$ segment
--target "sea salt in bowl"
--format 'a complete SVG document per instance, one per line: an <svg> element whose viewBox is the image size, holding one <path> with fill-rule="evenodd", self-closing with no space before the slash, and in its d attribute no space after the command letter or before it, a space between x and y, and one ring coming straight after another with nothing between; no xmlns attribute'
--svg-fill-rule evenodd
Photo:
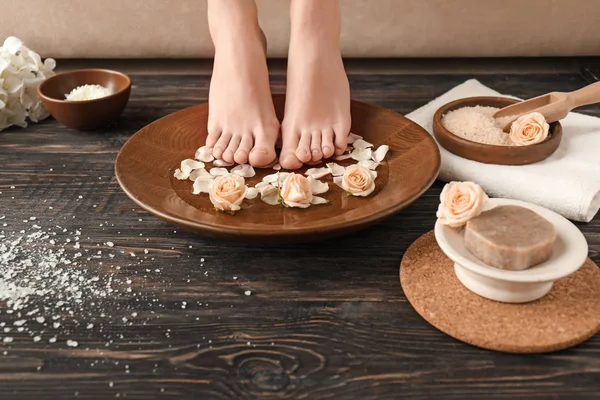
<svg viewBox="0 0 600 400"><path fill-rule="evenodd" d="M483 297L491 300L508 303L523 303L536 300L547 294L552 287L554 282L575 272L583 265L588 255L588 245L584 236L575 225L560 215L543 207L520 201L505 199L489 199L485 209L490 209L498 206L511 205L519 206L530 209L554 225L557 235L551 258L545 262L524 270L518 271L504 270L487 265L466 249L464 242L464 230L455 229L444 225L438 220L435 226L435 237L440 248L454 263L455 274L459 280L466 288Z"/></svg>
<svg viewBox="0 0 600 400"><path fill-rule="evenodd" d="M450 111L465 107L481 106L501 108L517 102L519 100L503 97L471 97L457 100L440 107L434 115L433 120L433 133L438 143L444 148L454 154L467 159L490 164L515 165L524 165L542 161L554 153L559 146L562 136L562 127L559 122L551 123L547 140L540 143L528 146L504 146L485 144L468 140L458 136L447 129L442 123L443 116Z"/></svg>
<svg viewBox="0 0 600 400"><path fill-rule="evenodd" d="M92 130L106 125L116 120L122 114L129 100L131 89L131 79L126 75L116 71L97 69L83 69L60 73L44 81L39 87L38 92L45 107L55 119L68 127L80 130ZM67 101L66 97L72 90L83 85L100 85L110 90L111 94L107 96L90 100L78 101Z"/></svg>

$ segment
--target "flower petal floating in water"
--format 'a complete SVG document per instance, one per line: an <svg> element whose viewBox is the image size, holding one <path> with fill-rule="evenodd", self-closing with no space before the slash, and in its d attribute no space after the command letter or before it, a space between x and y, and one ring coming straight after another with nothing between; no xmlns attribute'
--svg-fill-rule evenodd
<svg viewBox="0 0 600 400"><path fill-rule="evenodd" d="M278 163L276 163L272 168L273 170L280 171L282 168L280 164Z"/></svg>
<svg viewBox="0 0 600 400"><path fill-rule="evenodd" d="M273 187L270 183L266 182L260 182L256 184L255 187L259 192L262 192L265 188L269 187Z"/></svg>
<svg viewBox="0 0 600 400"><path fill-rule="evenodd" d="M279 188L269 185L265 187L260 191L262 201L270 205L275 205L279 204L280 200Z"/></svg>
<svg viewBox="0 0 600 400"><path fill-rule="evenodd" d="M363 149L372 148L373 146L373 144L365 141L362 139L358 139L353 143L353 147L356 149Z"/></svg>
<svg viewBox="0 0 600 400"><path fill-rule="evenodd" d="M228 175L230 173L224 168L212 168L209 172L211 173L209 174L216 177Z"/></svg>
<svg viewBox="0 0 600 400"><path fill-rule="evenodd" d="M194 181L192 194L196 194L205 193L209 193L214 180L211 179L199 178Z"/></svg>
<svg viewBox="0 0 600 400"><path fill-rule="evenodd" d="M374 161L378 163L382 162L385 158L389 150L389 146L387 145L382 145L373 153L372 157Z"/></svg>
<svg viewBox="0 0 600 400"><path fill-rule="evenodd" d="M311 185L311 189L313 194L321 194L325 193L329 190L329 186L327 183L323 182L320 181L311 177L309 177L309 181Z"/></svg>
<svg viewBox="0 0 600 400"><path fill-rule="evenodd" d="M375 189L375 184L374 180L377 173L357 164L355 164L347 168L341 183L341 187L347 192L354 196L358 196L365 197L371 194Z"/></svg>
<svg viewBox="0 0 600 400"><path fill-rule="evenodd" d="M223 160L217 159L215 159L213 163L214 166L217 167L229 167L234 165L234 163L230 163Z"/></svg>
<svg viewBox="0 0 600 400"><path fill-rule="evenodd" d="M267 176L263 177L262 182L267 183L276 183L278 180L279 173L273 173L275 174L265 175Z"/></svg>
<svg viewBox="0 0 600 400"><path fill-rule="evenodd" d="M174 175L177 179L181 180L185 180L189 178L191 172L197 169L204 168L205 164L202 162L190 159L186 159L181 162L180 169L176 170Z"/></svg>
<svg viewBox="0 0 600 400"><path fill-rule="evenodd" d="M245 178L249 178L253 177L257 174L256 173L254 169L251 165L247 164L243 164L235 167L231 170L231 173Z"/></svg>
<svg viewBox="0 0 600 400"><path fill-rule="evenodd" d="M312 201L311 199L311 204L314 205L326 204L329 202L324 198L316 196L313 196Z"/></svg>
<svg viewBox="0 0 600 400"><path fill-rule="evenodd" d="M195 181L199 178L209 179L213 179L215 178L211 175L209 173L205 168L201 168L195 170L191 172L189 176L189 180L194 181Z"/></svg>
<svg viewBox="0 0 600 400"><path fill-rule="evenodd" d="M329 163L328 162L327 167L330 171L330 172L334 177L343 175L345 171L345 168L335 163Z"/></svg>
<svg viewBox="0 0 600 400"><path fill-rule="evenodd" d="M330 169L325 167L321 168L314 168L308 169L305 173L305 175L309 176L315 179L319 179L331 173Z"/></svg>
<svg viewBox="0 0 600 400"><path fill-rule="evenodd" d="M203 162L211 162L215 159L212 154L211 150L206 146L202 146L197 150L195 154L195 158Z"/></svg>
<svg viewBox="0 0 600 400"><path fill-rule="evenodd" d="M347 143L349 144L353 144L356 141L363 138L362 137L362 136L354 134L355 133L350 133L348 137Z"/></svg>
<svg viewBox="0 0 600 400"><path fill-rule="evenodd" d="M241 209L240 205L246 196L247 188L244 178L233 174L228 174L226 175L220 176L214 180L211 186L209 194L210 201L217 210L227 212L234 212Z"/></svg>
<svg viewBox="0 0 600 400"><path fill-rule="evenodd" d="M343 176L337 176L333 178L334 185L335 184L339 186L339 187L343 188Z"/></svg>
<svg viewBox="0 0 600 400"><path fill-rule="evenodd" d="M256 188L248 187L246 191L246 199L251 199L249 200L256 198L259 194L259 190Z"/></svg>
<svg viewBox="0 0 600 400"><path fill-rule="evenodd" d="M369 147L369 149L356 149L350 154L351 158L357 161L362 161L371 159L372 155L372 151Z"/></svg>
<svg viewBox="0 0 600 400"><path fill-rule="evenodd" d="M371 170L375 170L379 165L379 163L372 160L365 160L358 162L359 163L357 164L365 167Z"/></svg>

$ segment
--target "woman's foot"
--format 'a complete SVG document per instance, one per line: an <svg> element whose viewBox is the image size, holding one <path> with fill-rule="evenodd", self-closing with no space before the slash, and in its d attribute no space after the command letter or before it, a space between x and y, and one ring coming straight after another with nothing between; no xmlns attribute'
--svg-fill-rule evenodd
<svg viewBox="0 0 600 400"><path fill-rule="evenodd" d="M327 0L292 0L291 9L292 29L288 62L287 87L285 115L282 125L282 135L283 143L280 161L282 167L288 169L298 169L305 163L341 154L345 151L351 123L350 112L350 92L348 80L341 57L339 43L339 7L337 1Z"/></svg>
<svg viewBox="0 0 600 400"><path fill-rule="evenodd" d="M263 167L273 162L276 158L275 145L279 132L279 122L276 116L271 96L265 50L265 38L258 24L256 8L253 0L210 0L209 5L209 25L215 48L214 66L210 85L209 102L208 133L206 144L211 149L215 158L240 164L248 163L257 167Z"/></svg>

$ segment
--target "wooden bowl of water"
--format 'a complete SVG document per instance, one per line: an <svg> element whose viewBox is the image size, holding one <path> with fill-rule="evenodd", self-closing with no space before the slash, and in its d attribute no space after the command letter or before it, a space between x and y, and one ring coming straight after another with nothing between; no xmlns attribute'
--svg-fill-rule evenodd
<svg viewBox="0 0 600 400"><path fill-rule="evenodd" d="M559 122L551 123L547 140L540 143L528 146L505 146L480 143L465 139L456 135L443 126L442 119L446 113L461 108L479 106L502 108L519 101L510 98L502 97L471 97L457 100L440 107L434 115L433 120L433 130L435 138L441 146L455 155L478 162L490 164L513 165L524 165L539 162L549 157L558 149L562 136L562 127Z"/></svg>
<svg viewBox="0 0 600 400"><path fill-rule="evenodd" d="M47 79L38 87L38 93L44 106L56 120L68 127L80 130L91 130L99 128L114 122L123 112L129 100L131 89L131 80L126 74L115 71L100 69L82 69L61 73ZM76 88L84 85L100 85L110 90L111 94L105 97L81 101L72 101L66 100L66 95Z"/></svg>

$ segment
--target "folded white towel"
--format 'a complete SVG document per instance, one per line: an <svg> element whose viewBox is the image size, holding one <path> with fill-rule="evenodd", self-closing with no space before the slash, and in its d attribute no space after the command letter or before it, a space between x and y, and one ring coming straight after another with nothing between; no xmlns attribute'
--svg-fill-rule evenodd
<svg viewBox="0 0 600 400"><path fill-rule="evenodd" d="M465 159L455 155L440 147L442 162L439 179L446 181L473 181L479 184L490 196L517 199L537 204L555 211L572 220L588 222L592 220L600 208L600 118L593 117L571 112L561 123L563 127L563 136L560 146L552 156L542 162L521 166L508 166L485 164ZM437 109L447 103L460 98L476 96L499 96L499 93L483 85L476 80L469 80L406 116L423 127L432 135L432 118Z"/></svg>

